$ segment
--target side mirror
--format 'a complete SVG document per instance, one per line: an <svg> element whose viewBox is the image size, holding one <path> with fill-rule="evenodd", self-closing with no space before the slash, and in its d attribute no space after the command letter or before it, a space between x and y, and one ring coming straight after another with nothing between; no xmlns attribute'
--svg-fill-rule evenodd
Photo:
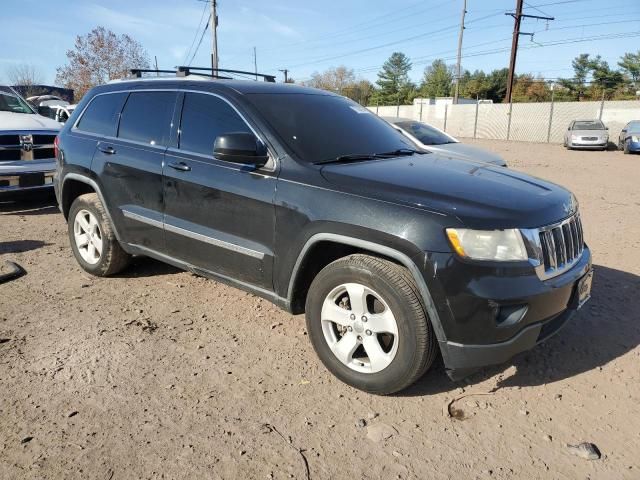
<svg viewBox="0 0 640 480"><path fill-rule="evenodd" d="M38 114L39 114L46 117L52 118L51 108L48 106L38 106L37 109Z"/></svg>
<svg viewBox="0 0 640 480"><path fill-rule="evenodd" d="M233 132L224 134L219 136L215 139L213 152L214 158L230 162L248 165L253 165L257 168L264 166L268 160L268 152L266 146L254 135L250 133Z"/></svg>
<svg viewBox="0 0 640 480"><path fill-rule="evenodd" d="M626 129L622 129L621 132L622 134L623 132L623 134L627 132L627 130Z"/></svg>

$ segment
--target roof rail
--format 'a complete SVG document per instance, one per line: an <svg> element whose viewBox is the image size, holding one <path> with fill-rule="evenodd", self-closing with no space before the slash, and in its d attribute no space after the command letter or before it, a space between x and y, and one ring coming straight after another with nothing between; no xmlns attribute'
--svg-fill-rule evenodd
<svg viewBox="0 0 640 480"><path fill-rule="evenodd" d="M273 75L263 74L255 72L245 71L226 69L217 69L204 67L178 66L176 74L179 76L186 76L190 75L192 70L197 72L198 71L207 71L212 73L210 74L204 74L211 76L215 78L231 78L229 77L220 77L217 73L226 73L243 75L259 77L262 77L264 81L268 82L275 83L275 76Z"/></svg>
<svg viewBox="0 0 640 480"><path fill-rule="evenodd" d="M169 70L147 69L139 69L135 68L137 69L131 69L130 72L132 75L138 78L142 78L142 74L145 73L176 73L176 71L174 70Z"/></svg>

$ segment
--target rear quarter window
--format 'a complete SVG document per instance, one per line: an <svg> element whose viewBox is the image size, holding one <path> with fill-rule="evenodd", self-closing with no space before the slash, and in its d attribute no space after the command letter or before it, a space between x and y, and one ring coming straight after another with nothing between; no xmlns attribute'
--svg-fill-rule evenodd
<svg viewBox="0 0 640 480"><path fill-rule="evenodd" d="M78 130L105 136L115 136L116 133L118 117L128 93L114 93L112 94L105 94L96 96L89 104L79 121L76 127Z"/></svg>

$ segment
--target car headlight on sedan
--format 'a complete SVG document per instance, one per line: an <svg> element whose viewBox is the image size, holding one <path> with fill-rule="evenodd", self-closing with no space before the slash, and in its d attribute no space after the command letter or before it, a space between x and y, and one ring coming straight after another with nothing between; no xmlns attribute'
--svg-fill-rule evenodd
<svg viewBox="0 0 640 480"><path fill-rule="evenodd" d="M461 257L476 260L503 261L516 261L527 260L528 256L521 232L517 229L495 230L477 230L457 228L447 228L446 233L451 244L455 252Z"/></svg>
<svg viewBox="0 0 640 480"><path fill-rule="evenodd" d="M631 138L632 142L636 143L640 141L640 136L633 135L632 137L631 135Z"/></svg>
<svg viewBox="0 0 640 480"><path fill-rule="evenodd" d="M579 136L575 135L571 135L571 139L572 141L576 141L579 140Z"/></svg>

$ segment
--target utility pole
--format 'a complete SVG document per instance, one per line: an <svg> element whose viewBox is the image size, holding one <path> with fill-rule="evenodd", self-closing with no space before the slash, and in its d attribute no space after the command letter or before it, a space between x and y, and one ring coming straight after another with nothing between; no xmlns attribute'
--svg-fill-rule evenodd
<svg viewBox="0 0 640 480"><path fill-rule="evenodd" d="M508 76L506 97L505 99L507 103L511 103L513 86L515 73L515 68L518 45L520 35L528 35L533 38L534 33L525 33L520 31L521 22L522 18L532 18L542 20L554 20L554 17L541 16L524 14L522 13L523 5L523 0L517 0L516 12L507 13L505 14L514 17L514 26Z"/></svg>
<svg viewBox="0 0 640 480"><path fill-rule="evenodd" d="M218 19L216 11L217 4L217 0L210 0L211 4L211 17L210 22L212 34L212 44L211 65L214 70L214 75L217 68L218 70L218 60L217 37L217 33Z"/></svg>
<svg viewBox="0 0 640 480"><path fill-rule="evenodd" d="M257 81L258 78L257 73L257 60L256 51L256 47L254 46L253 48L254 64L255 79Z"/></svg>
<svg viewBox="0 0 640 480"><path fill-rule="evenodd" d="M286 84L288 81L288 74L289 70L287 69L282 69L278 71L285 73L284 74L284 80Z"/></svg>
<svg viewBox="0 0 640 480"><path fill-rule="evenodd" d="M459 92L459 87L461 75L461 57L462 51L463 35L465 27L464 25L466 10L467 1L463 0L463 6L460 27L458 43L457 57L456 74L456 81L454 99L454 104L458 104Z"/></svg>

